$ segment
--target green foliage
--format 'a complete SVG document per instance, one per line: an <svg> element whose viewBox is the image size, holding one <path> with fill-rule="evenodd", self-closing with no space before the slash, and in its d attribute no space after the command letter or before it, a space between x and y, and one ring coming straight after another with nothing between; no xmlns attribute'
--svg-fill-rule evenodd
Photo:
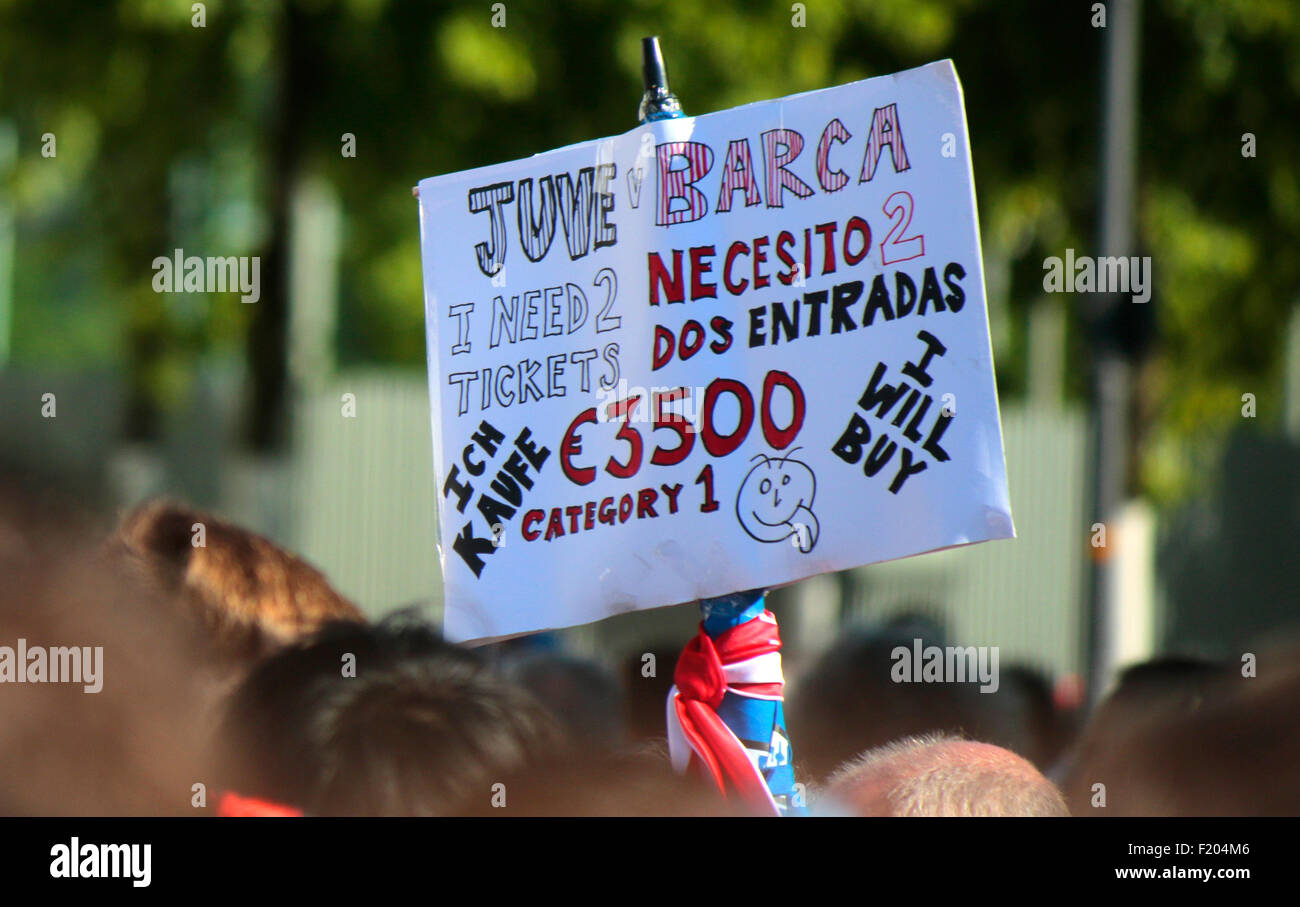
<svg viewBox="0 0 1300 907"><path fill-rule="evenodd" d="M1030 306L1041 297L1043 258L1096 246L1102 30L1091 27L1092 4L1003 0L820 0L816 3L640 0L505 4L506 28L493 28L493 4L402 0L236 0L208 3L206 28L192 28L189 3L155 0L70 3L0 2L0 116L18 129L21 156L1 191L12 201L18 220L14 359L80 368L100 361L124 364L142 396L164 407L200 356L227 355L243 347L251 313L230 295L172 303L145 290L152 259L178 245L197 254L255 254L274 238L276 198L288 174L318 173L337 187L345 213L338 346L341 362L422 365L424 354L417 223L409 188L422 177L511 159L632 127L639 95L639 37L661 34L674 86L689 113L701 113L953 57L965 90L987 262L1007 277L991 302L1001 390L1011 398L1025 391L1025 328ZM1289 0L1147 0L1143 21L1139 220L1142 250L1154 258L1157 341L1142 369L1139 398L1144 489L1162 498L1181 494L1196 475L1194 451L1238 422L1240 393L1257 394L1262 424L1276 418L1282 330L1300 288L1300 183L1296 101L1300 94L1300 6ZM1067 359L1070 393L1084 395L1091 344L1075 309ZM58 135L58 159L40 157L40 135ZM357 157L339 155L342 133L356 135ZM1242 157L1242 134L1255 135L1257 157Z"/></svg>

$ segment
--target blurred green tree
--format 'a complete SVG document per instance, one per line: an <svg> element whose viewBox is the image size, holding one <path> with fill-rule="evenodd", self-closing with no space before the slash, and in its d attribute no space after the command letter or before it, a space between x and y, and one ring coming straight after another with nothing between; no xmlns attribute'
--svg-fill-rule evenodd
<svg viewBox="0 0 1300 907"><path fill-rule="evenodd" d="M7 188L18 214L14 359L73 367L117 361L130 379L130 437L156 434L160 412L181 396L196 357L243 357L251 381L245 440L257 448L282 442L289 190L298 175L319 174L337 186L345 218L337 346L341 363L424 364L418 230L409 188L421 177L507 160L632 127L639 93L639 37L661 34L675 88L690 114L811 89L952 57L963 80L979 198L1001 391L1013 397L1026 392L1028 319L1042 292L1043 259L1072 247L1086 255L1095 235L1102 32L1093 26L1094 4L996 0L820 0L816 3L571 0L554 4L420 2L413 0L241 0L206 4L206 27L194 28L192 4L178 0L50 3L10 0L0 3L0 117L17 127L21 154ZM1151 321L1156 343L1141 348L1137 445L1142 489L1161 499L1184 493L1238 416L1241 392L1257 393L1261 423L1278 417L1282 334L1300 286L1297 100L1300 96L1300 6L1289 0L1150 0L1144 4L1139 218L1143 251L1153 257L1157 291L1148 311L1117 326L1136 333ZM241 307L233 296L197 301L151 292L151 260L175 247L206 254L262 254L263 299ZM1065 364L1069 395L1083 396L1091 339L1072 306ZM58 162L40 157L40 135L58 135ZM356 136L355 158L339 153L344 133ZM1254 157L1242 156L1245 133L1255 136Z"/></svg>

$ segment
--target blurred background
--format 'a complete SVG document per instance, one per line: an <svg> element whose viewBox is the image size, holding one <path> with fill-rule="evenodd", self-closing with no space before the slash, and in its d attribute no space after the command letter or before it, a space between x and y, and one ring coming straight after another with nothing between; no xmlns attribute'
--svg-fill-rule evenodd
<svg viewBox="0 0 1300 907"><path fill-rule="evenodd" d="M774 594L792 659L825 647L846 625L921 620L963 645L988 645L1055 680L1105 681L1113 668L1172 651L1236 660L1266 637L1280 638L1300 614L1296 578L1300 546L1300 5L1291 0L1150 0L1137 4L972 0L431 2L427 0L96 0L0 0L0 462L114 513L157 494L214 510L303 554L372 615L413 603L440 614L415 182L424 177L499 162L632 128L640 95L640 37L660 34L674 89L692 115L953 58L965 92L1017 538L814 579ZM1043 292L1045 258L1103 254L1106 246L1152 258L1154 292L1149 304ZM621 617L561 634L563 644L615 664L663 644L675 652L699 618L693 607ZM180 247L190 256L261 256L261 295L155 293L152 261ZM343 394L354 394L355 418L341 413Z"/></svg>

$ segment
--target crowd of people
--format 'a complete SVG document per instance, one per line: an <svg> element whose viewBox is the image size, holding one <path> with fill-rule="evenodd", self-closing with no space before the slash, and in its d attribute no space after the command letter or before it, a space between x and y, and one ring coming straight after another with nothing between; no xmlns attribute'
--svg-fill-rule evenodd
<svg viewBox="0 0 1300 907"><path fill-rule="evenodd" d="M566 816L619 815L728 816L753 814L752 805L722 795L706 775L672 770L665 742L665 705L672 669L645 676L640 652L610 664L559 649L510 643L471 647L450 644L416 608L371 620L312 566L261 536L203 512L165 501L148 502L117 520L105 520L68 502L10 484L0 486L0 646L103 647L102 684L96 693L79 684L18 682L0 672L0 815ZM978 683L901 684L892 681L890 652L919 638L942 644L942 628L917 617L854 629L789 675L786 710L801 812L816 816L1300 815L1300 669L1287 646L1260 651L1250 672L1234 661L1166 657L1126 669L1107 698L1087 714L1042 672L1025 666L1005 667L996 692L982 692ZM676 652L656 650L669 666Z"/></svg>

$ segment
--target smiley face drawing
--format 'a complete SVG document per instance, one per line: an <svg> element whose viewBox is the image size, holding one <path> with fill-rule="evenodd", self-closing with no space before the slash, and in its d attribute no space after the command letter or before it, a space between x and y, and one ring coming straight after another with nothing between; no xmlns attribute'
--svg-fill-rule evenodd
<svg viewBox="0 0 1300 907"><path fill-rule="evenodd" d="M789 456L775 458L760 453L755 459L759 459L743 480L736 499L736 514L741 525L748 535L760 542L780 542L794 535L794 542L801 552L807 553L815 546L819 532L818 521L812 510L816 486L815 475L806 464Z"/></svg>

